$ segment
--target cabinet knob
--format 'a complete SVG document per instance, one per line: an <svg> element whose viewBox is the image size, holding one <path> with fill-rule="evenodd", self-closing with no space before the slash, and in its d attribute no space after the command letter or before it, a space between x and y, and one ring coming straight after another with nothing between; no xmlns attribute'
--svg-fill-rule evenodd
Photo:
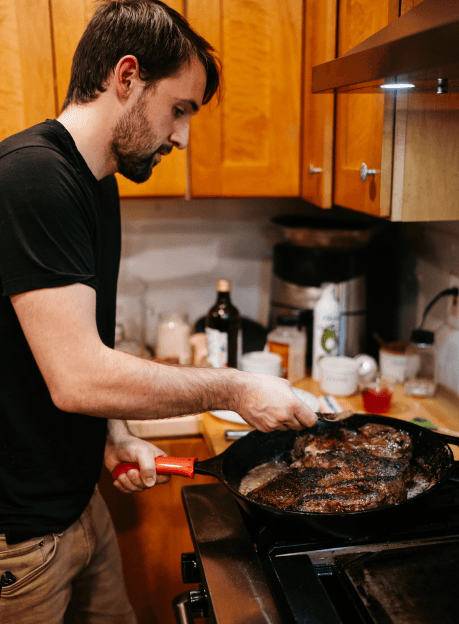
<svg viewBox="0 0 459 624"><path fill-rule="evenodd" d="M311 179L313 175L316 174L322 173L324 171L320 168L315 168L311 163L309 166L309 176Z"/></svg>
<svg viewBox="0 0 459 624"><path fill-rule="evenodd" d="M363 162L360 167L360 178L362 182L366 182L367 176L372 175L374 176L377 172L377 170L375 169L368 169L367 165Z"/></svg>
<svg viewBox="0 0 459 624"><path fill-rule="evenodd" d="M196 583L201 581L201 577L200 572L198 567L197 558L195 553L182 553L181 558L181 563L182 579L184 583Z"/></svg>

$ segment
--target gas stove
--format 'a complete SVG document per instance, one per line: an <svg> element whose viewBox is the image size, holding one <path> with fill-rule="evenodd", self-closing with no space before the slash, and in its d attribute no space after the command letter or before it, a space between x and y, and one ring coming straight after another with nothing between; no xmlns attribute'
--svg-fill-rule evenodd
<svg viewBox="0 0 459 624"><path fill-rule="evenodd" d="M200 583L187 597L186 618L176 621L190 623L194 614L207 617L212 624L430 624L453 624L459 621L459 601L457 587L457 567L459 563L459 483L453 478L446 483L430 508L426 509L414 525L393 527L384 534L347 539L306 532L302 528L288 524L271 527L261 526L241 509L229 491L220 483L183 487L182 495L195 551L184 555L182 565L183 581Z"/></svg>

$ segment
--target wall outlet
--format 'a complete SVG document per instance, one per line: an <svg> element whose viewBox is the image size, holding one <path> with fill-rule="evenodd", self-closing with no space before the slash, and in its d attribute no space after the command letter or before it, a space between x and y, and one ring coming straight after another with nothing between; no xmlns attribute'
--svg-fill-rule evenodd
<svg viewBox="0 0 459 624"><path fill-rule="evenodd" d="M459 297L455 298L451 296L449 299L448 310L448 314L447 321L449 326L456 329L459 329ZM451 274L449 282L449 288L455 287L459 288L459 277Z"/></svg>

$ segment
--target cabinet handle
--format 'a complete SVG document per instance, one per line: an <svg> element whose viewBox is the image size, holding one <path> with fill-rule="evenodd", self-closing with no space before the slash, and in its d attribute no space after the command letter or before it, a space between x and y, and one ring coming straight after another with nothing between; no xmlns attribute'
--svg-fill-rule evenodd
<svg viewBox="0 0 459 624"><path fill-rule="evenodd" d="M314 174L318 174L323 172L323 169L319 168L314 168L312 164L310 164L309 167L309 176L311 179Z"/></svg>
<svg viewBox="0 0 459 624"><path fill-rule="evenodd" d="M371 175L375 176L374 175L379 172L375 169L368 169L367 165L363 162L360 167L360 178L362 182L366 182L367 176Z"/></svg>

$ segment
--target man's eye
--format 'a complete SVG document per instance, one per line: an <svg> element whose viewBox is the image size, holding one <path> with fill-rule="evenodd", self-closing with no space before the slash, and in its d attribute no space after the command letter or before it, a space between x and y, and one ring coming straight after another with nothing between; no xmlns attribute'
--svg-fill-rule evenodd
<svg viewBox="0 0 459 624"><path fill-rule="evenodd" d="M175 116L177 117L181 117L185 114L184 110L180 109L176 107L175 110Z"/></svg>

